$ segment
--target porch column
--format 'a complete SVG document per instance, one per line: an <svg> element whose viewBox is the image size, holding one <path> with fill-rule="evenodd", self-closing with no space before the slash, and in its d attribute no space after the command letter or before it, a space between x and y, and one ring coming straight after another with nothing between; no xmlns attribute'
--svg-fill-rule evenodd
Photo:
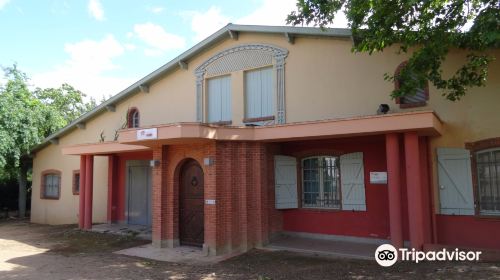
<svg viewBox="0 0 500 280"><path fill-rule="evenodd" d="M403 248L403 242L402 220L401 191L401 170L399 134L393 133L386 135L386 155L388 178L388 188L389 210L391 244L397 248Z"/></svg>
<svg viewBox="0 0 500 280"><path fill-rule="evenodd" d="M404 136L405 151L406 173L408 204L409 228L411 247L417 250L422 250L424 241L423 203L422 192L422 183L420 165L419 138L416 132L407 132Z"/></svg>
<svg viewBox="0 0 500 280"><path fill-rule="evenodd" d="M111 223L116 220L116 215L115 211L116 203L116 199L115 199L117 188L117 172L118 160L116 155L109 155L108 158L108 194L107 217L107 223Z"/></svg>
<svg viewBox="0 0 500 280"><path fill-rule="evenodd" d="M89 230L92 228L92 210L93 188L93 171L94 155L87 155L85 163L86 167L85 178L85 204L84 229Z"/></svg>
<svg viewBox="0 0 500 280"><path fill-rule="evenodd" d="M179 240L173 237L168 235L167 231L170 226L173 231L173 215L171 217L167 215L167 161L166 156L168 146L160 146L153 149L153 160L159 164L155 163L152 172L152 242L153 246L160 248L165 247L173 247L179 245ZM167 220L168 216L172 219Z"/></svg>
<svg viewBox="0 0 500 280"><path fill-rule="evenodd" d="M86 156L81 154L80 159L80 170L79 191L79 222L78 220L79 229L83 229L84 228L85 206L85 188L86 166Z"/></svg>

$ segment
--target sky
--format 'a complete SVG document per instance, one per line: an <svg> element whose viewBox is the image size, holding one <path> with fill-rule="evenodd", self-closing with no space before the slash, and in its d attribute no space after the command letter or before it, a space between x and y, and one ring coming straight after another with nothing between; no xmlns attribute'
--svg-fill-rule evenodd
<svg viewBox="0 0 500 280"><path fill-rule="evenodd" d="M285 18L290 11L295 10L296 0L174 0L152 1L112 0L39 0L35 1L17 0L0 0L0 66L7 67L15 64L30 77L30 84L34 87L58 87L63 83L68 83L88 95L100 100L114 95L153 71L229 23L267 25L285 25ZM332 26L336 27L346 27L345 19L342 15Z"/></svg>

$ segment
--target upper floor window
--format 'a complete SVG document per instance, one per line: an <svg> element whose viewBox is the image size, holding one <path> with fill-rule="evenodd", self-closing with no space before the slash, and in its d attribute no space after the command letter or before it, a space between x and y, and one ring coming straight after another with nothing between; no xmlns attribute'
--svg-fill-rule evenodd
<svg viewBox="0 0 500 280"><path fill-rule="evenodd" d="M409 95L397 98L395 103L400 104L400 108L405 108L425 106L429 98L428 82L426 82L425 86L417 89L415 95ZM395 74L395 88L398 89L402 87L402 81L399 80L398 77L401 70L408 62L403 62L397 67Z"/></svg>
<svg viewBox="0 0 500 280"><path fill-rule="evenodd" d="M206 94L207 104L207 120L209 123L222 124L230 124L232 119L231 102L231 77L228 75L220 77L213 78L207 79L207 90Z"/></svg>
<svg viewBox="0 0 500 280"><path fill-rule="evenodd" d="M240 90L245 90L245 99L251 101L245 104L244 122L256 123L275 119L276 124L284 124L286 119L285 104L285 60L288 55L288 50L276 46L265 44L243 44L223 50L213 55L195 69L196 81L196 121L201 122L206 122L226 124L231 122L230 78L222 75L229 75L238 71L249 71L245 73L246 86ZM217 94L222 90L223 94ZM213 77L224 77L222 78L211 78ZM217 84L223 82L222 86Z"/></svg>
<svg viewBox="0 0 500 280"><path fill-rule="evenodd" d="M331 156L320 156L316 157L310 157L302 160L303 180L302 206L306 207L310 207L333 208L340 209L341 205L340 192L340 181L339 158Z"/></svg>
<svg viewBox="0 0 500 280"><path fill-rule="evenodd" d="M60 195L61 174L59 171L53 170L49 170L42 173L41 199L42 198L49 199L59 199Z"/></svg>
<svg viewBox="0 0 500 280"><path fill-rule="evenodd" d="M139 112L137 108L130 108L128 114L128 128L138 128L140 119Z"/></svg>
<svg viewBox="0 0 500 280"><path fill-rule="evenodd" d="M491 214L500 215L500 148L494 148L476 152L476 162L477 176L478 190L477 190L479 206L479 212L482 214Z"/></svg>
<svg viewBox="0 0 500 280"><path fill-rule="evenodd" d="M246 71L244 75L245 87L245 117L244 122L248 123L251 122L261 122L274 120L275 108L275 96L273 76L273 67L267 67L261 69Z"/></svg>

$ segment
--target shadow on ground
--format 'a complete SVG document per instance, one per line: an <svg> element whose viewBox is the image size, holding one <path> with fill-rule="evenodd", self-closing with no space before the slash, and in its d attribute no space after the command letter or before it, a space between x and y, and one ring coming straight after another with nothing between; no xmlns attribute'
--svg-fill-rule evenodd
<svg viewBox="0 0 500 280"><path fill-rule="evenodd" d="M30 224L26 221L9 221L0 223L0 279L419 279L428 278L451 279L500 279L500 265L496 263L421 263L417 264L407 263L399 263L390 268L382 268L372 261L325 258L325 257L280 251L253 250L247 253L216 264L202 265L189 265L154 261L114 254L113 252L122 249L141 245L148 241L137 239L131 236L116 236L107 234L77 231L74 226L50 226Z"/></svg>

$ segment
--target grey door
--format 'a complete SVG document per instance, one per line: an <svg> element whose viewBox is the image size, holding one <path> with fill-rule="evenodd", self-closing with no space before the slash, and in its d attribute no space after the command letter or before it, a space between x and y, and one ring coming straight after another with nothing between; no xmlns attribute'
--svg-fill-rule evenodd
<svg viewBox="0 0 500 280"><path fill-rule="evenodd" d="M151 185L152 171L148 161L136 160L127 161L127 199L126 214L128 223L138 225L151 225Z"/></svg>

